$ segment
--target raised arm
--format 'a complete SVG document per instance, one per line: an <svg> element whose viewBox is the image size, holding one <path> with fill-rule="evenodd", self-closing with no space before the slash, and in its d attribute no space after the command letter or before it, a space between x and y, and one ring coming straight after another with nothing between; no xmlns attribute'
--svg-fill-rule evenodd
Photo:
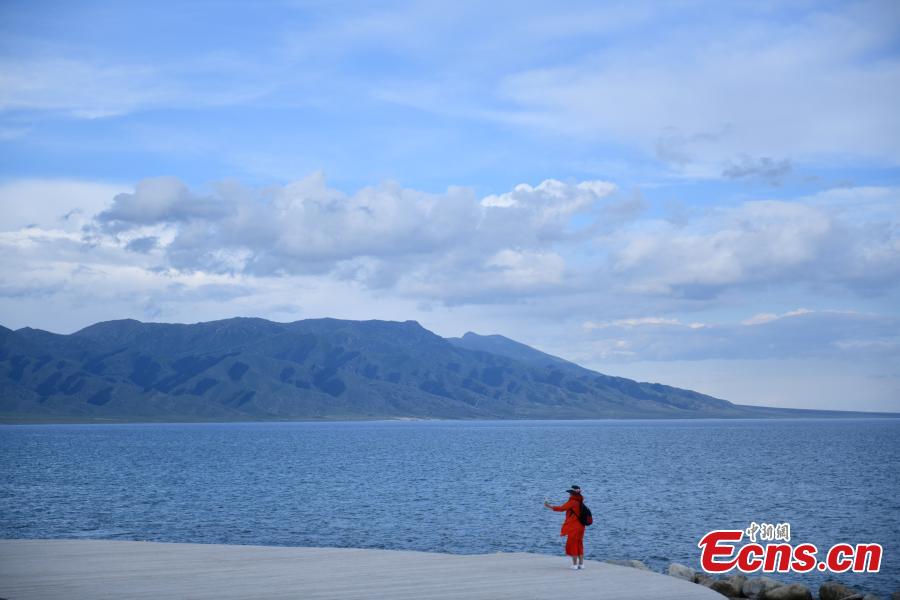
<svg viewBox="0 0 900 600"><path fill-rule="evenodd" d="M546 506L554 511L559 512L564 512L569 510L574 507L574 500L570 500L563 504L564 505L556 506L546 504Z"/></svg>

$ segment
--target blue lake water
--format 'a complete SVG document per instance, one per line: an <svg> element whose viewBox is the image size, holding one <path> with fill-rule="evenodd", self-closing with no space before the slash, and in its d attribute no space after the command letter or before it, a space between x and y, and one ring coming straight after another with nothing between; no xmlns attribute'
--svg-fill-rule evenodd
<svg viewBox="0 0 900 600"><path fill-rule="evenodd" d="M792 543L812 542L822 549L839 542L879 542L885 547L881 574L837 574L837 580L883 594L900 590L900 420L858 420L386 422L0 426L0 536L7 538L93 538L236 544L385 548L457 553L520 551L562 555L561 515L542 508L543 498L562 503L569 484L580 484L596 519L586 536L587 558L637 558L660 570L673 560L699 569L698 538L711 529L745 528L750 521L792 524ZM826 577L817 573L778 577L817 586Z"/></svg>

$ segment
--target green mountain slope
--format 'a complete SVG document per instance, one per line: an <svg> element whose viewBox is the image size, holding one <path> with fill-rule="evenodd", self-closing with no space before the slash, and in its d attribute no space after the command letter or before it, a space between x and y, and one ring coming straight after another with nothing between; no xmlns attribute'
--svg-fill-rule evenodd
<svg viewBox="0 0 900 600"><path fill-rule="evenodd" d="M14 331L0 327L0 417L7 421L112 420L116 421L397 418L495 418L499 419L666 418L784 416L785 410L744 407L688 390L603 375L500 336L467 335L457 339L443 339L414 322L356 321L318 319L282 324L254 318L238 318L192 325L149 323L127 320L98 323L68 336L27 328Z"/></svg>

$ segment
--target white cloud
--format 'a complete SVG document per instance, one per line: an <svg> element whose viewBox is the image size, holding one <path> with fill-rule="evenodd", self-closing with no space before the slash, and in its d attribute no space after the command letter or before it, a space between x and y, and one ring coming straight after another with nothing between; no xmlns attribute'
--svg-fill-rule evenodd
<svg viewBox="0 0 900 600"><path fill-rule="evenodd" d="M716 323L685 323L675 318L643 317L596 323L590 322L583 324L581 337L571 342L573 347L578 347L583 361L642 360L669 361L676 360L802 358L879 358L900 356L900 320L892 315L865 314L850 310L815 310L802 308L780 314L762 313L738 323L728 321Z"/></svg>
<svg viewBox="0 0 900 600"><path fill-rule="evenodd" d="M534 187L525 183L517 185L511 192L483 197L481 206L506 208L515 207L534 207L544 220L552 220L570 215L593 204L595 201L611 194L616 188L612 183L601 181L587 181L572 185L551 179L545 181Z"/></svg>
<svg viewBox="0 0 900 600"><path fill-rule="evenodd" d="M224 314L215 302L233 305L242 297L253 298L259 308L274 303L260 291L268 287L280 307L290 304L284 292L298 285L318 291L301 302L306 307L324 290L334 286L346 295L351 288L385 297L382 306L433 301L448 305L501 303L566 289L571 275L559 248L567 243L570 217L580 214L590 221L595 201L614 188L602 182L561 183L554 181L517 188L517 206L486 208L470 190L451 187L445 194L430 194L388 183L363 189L349 195L328 186L320 172L288 185L257 189L226 182L199 193L173 177L140 181L131 192L114 185L57 182L11 182L0 188L0 197L24 209L6 211L5 232L0 232L0 271L7 282L0 290L1 303L11 316L30 309L19 302L30 293L46 307L72 305L71 314L99 315L105 308L131 306L127 314L141 318L176 318L190 302L212 314ZM222 295L223 285L240 291L240 295ZM258 312L248 303L246 314ZM371 304L371 296L359 306ZM346 314L366 315L358 310Z"/></svg>
<svg viewBox="0 0 900 600"><path fill-rule="evenodd" d="M492 270L496 270L503 283L518 289L536 285L558 284L562 281L566 261L559 255L551 252L523 252L509 249L505 249L496 253L486 261L487 267Z"/></svg>
<svg viewBox="0 0 900 600"><path fill-rule="evenodd" d="M114 231L130 229L136 226L183 222L198 219L217 219L224 216L229 208L222 200L192 194L186 185L175 177L157 177L139 181L134 193L120 193L114 197L112 206L98 214L96 218L104 227Z"/></svg>
<svg viewBox="0 0 900 600"><path fill-rule="evenodd" d="M507 195L509 202L479 201L470 190L451 186L445 194L428 194L389 182L348 195L328 186L321 172L294 183L262 189L246 188L235 183L220 184L211 194L197 194L173 177L140 181L133 193L118 194L110 207L96 214L99 227L92 235L110 232L126 245L142 239L146 250L158 248L167 265L178 269L256 274L317 273L333 272L343 277L359 277L377 287L389 286L410 273L419 273L434 284L437 268L449 269L448 278L457 278L462 271L476 271L514 286L560 283L565 260L552 246L572 236L571 219L577 214L589 215L596 202L614 191L614 185L596 180L570 184L549 180L536 186L520 185Z"/></svg>
<svg viewBox="0 0 900 600"><path fill-rule="evenodd" d="M31 109L64 111L81 118L95 118L115 115L130 111L139 106L157 104L166 96L156 74L151 68L134 65L100 65L61 57L8 60L0 61L0 110Z"/></svg>
<svg viewBox="0 0 900 600"><path fill-rule="evenodd" d="M78 119L96 119L118 116L149 109L168 108L192 108L242 104L260 98L272 90L272 65L262 61L252 64L221 54L197 55L172 63L130 61L111 58L101 61L83 53L72 53L71 48L55 48L53 40L40 43L43 52L22 56L0 58L0 111L27 110L61 113Z"/></svg>
<svg viewBox="0 0 900 600"><path fill-rule="evenodd" d="M127 189L127 186L111 183L58 179L54 180L27 179L0 182L0 231L10 231L33 225L46 229L59 229L69 231L75 231L91 221L97 213L104 209L114 195Z"/></svg>
<svg viewBox="0 0 900 600"><path fill-rule="evenodd" d="M793 201L754 201L706 210L676 224L632 213L623 221L615 212L614 185L600 181L567 183L551 180L479 199L468 189L451 187L443 194L428 194L389 182L347 194L328 186L321 172L288 185L257 189L226 181L207 192L195 192L174 177L140 181L133 192L99 184L12 182L0 187L0 196L15 208L6 214L7 244L14 255L84 264L133 264L151 270L255 277L306 275L356 282L372 290L452 305L515 302L540 297L600 299L601 305L616 311L606 319L590 320L589 328L654 325L705 326L696 320L687 325L664 313L679 304L707 305L729 291L763 290L771 286L829 287L863 295L892 293L900 279L900 214L896 190L835 191ZM623 309L647 301L664 308L651 318L624 320ZM759 314L747 322L764 323L777 315ZM17 214L15 198L31 200ZM68 200L86 207L73 212ZM26 229L33 216L39 226Z"/></svg>
<svg viewBox="0 0 900 600"><path fill-rule="evenodd" d="M684 324L678 319L658 317L642 317L638 318L620 319L610 321L599 322L587 321L583 324L585 330L602 329L613 327L621 327L630 328L645 325L667 325L680 326ZM692 325L702 326L702 324L692 324Z"/></svg>
<svg viewBox="0 0 900 600"><path fill-rule="evenodd" d="M616 141L652 152L691 173L718 176L724 171L739 174L764 171L779 178L787 174L788 159L807 161L864 158L891 165L900 163L900 117L894 107L900 82L900 63L895 54L886 53L896 36L899 15L889 3L869 3L811 12L781 23L768 14L746 14L714 27L660 27L638 45L626 44L596 51L594 55L562 66L526 70L506 77L498 93L514 107L507 114L521 122L562 134Z"/></svg>
<svg viewBox="0 0 900 600"><path fill-rule="evenodd" d="M807 314L815 312L805 308L804 307L778 315L773 313L761 313L757 314L752 317L741 322L742 325L758 325L771 322L783 318Z"/></svg>
<svg viewBox="0 0 900 600"><path fill-rule="evenodd" d="M812 199L805 201L749 201L736 206L709 210L686 225L659 221L646 221L621 229L605 240L613 255L612 269L618 277L622 288L634 293L695 298L714 297L727 288L801 282L810 285L826 284L871 291L895 287L900 269L900 204L895 204L889 221L882 220L886 215L880 210L872 216L856 211L851 220L844 217L852 206L828 207ZM895 189L891 198L898 197Z"/></svg>

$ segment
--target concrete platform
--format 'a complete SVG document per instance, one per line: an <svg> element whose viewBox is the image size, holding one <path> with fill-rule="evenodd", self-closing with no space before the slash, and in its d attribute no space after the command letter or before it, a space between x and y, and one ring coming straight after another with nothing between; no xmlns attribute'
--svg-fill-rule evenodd
<svg viewBox="0 0 900 600"><path fill-rule="evenodd" d="M566 558L520 553L504 553L489 555L456 555L378 550L215 545L93 540L0 540L0 597L10 600L182 599L364 599L381 598L401 600L444 599L610 599L723 600L720 595L704 587L663 575L588 560L583 571L569 571Z"/></svg>

